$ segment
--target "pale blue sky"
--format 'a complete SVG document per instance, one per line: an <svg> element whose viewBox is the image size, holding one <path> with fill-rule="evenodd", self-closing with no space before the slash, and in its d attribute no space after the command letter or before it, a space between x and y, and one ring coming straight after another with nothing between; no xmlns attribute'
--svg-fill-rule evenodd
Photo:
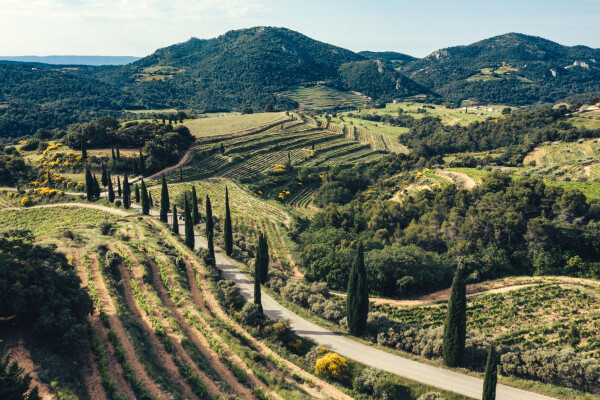
<svg viewBox="0 0 600 400"><path fill-rule="evenodd" d="M480 1L404 0L339 1L313 0L291 1L273 0L0 0L0 56L31 55L126 55L143 56L151 53L157 48L184 41L191 37L208 38L217 36L229 30L264 25L285 27L299 31L313 38L353 50L397 51L420 57L440 48L469 43L506 32L517 32L544 37L566 45L581 44L600 49L600 0L512 0Z"/></svg>

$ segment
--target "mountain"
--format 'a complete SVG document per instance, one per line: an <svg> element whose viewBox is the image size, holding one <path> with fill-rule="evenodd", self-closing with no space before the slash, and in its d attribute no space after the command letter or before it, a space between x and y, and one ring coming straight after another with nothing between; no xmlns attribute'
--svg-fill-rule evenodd
<svg viewBox="0 0 600 400"><path fill-rule="evenodd" d="M434 90L449 100L456 101L469 99L487 103L526 104L541 102L553 102L570 95L600 90L600 50L582 46L567 47L543 38L515 33L509 33L464 46L457 46L439 50L402 68L402 72L412 79Z"/></svg>
<svg viewBox="0 0 600 400"><path fill-rule="evenodd" d="M314 40L304 35L284 28L257 27L229 32L216 38L206 40L193 38L186 42L160 49L153 54L121 68L97 75L104 81L119 84L144 104L152 108L168 107L183 108L190 107L213 111L236 109L246 106L261 108L270 103L286 108L298 106L294 101L276 93L284 91L298 84L320 82L344 90L359 91L366 87L387 86L385 91L370 90L368 95L374 99L398 97L430 92L396 72L380 73L378 64L374 62L363 63L359 69L371 69L369 78L379 82L375 86L361 80L342 78L340 68L354 63L368 61L365 57L345 49Z"/></svg>
<svg viewBox="0 0 600 400"><path fill-rule="evenodd" d="M90 65L94 66L109 65L125 65L131 63L140 59L140 57L126 56L88 56L66 55L52 55L50 56L13 56L15 57L0 56L0 61L6 61L32 63L41 63L55 65Z"/></svg>
<svg viewBox="0 0 600 400"><path fill-rule="evenodd" d="M418 58L412 56L397 52L390 51L382 52L362 51L357 53L364 57L390 63L395 67L402 66L410 63L414 61L418 60Z"/></svg>

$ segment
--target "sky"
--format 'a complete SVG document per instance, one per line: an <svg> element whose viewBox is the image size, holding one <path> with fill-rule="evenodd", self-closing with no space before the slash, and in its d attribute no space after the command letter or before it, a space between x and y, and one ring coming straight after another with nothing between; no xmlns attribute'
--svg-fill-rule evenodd
<svg viewBox="0 0 600 400"><path fill-rule="evenodd" d="M0 0L0 56L47 55L92 55L143 56L153 53L156 49L185 41L191 37L212 38L231 30L259 26L277 26L296 30L312 38L352 50L396 51L419 57L423 57L440 48L470 43L504 33L515 32L539 36L567 45L584 45L600 49L600 0L497 0L491 1L395 0L343 1L309 0L292 1L281 0Z"/></svg>

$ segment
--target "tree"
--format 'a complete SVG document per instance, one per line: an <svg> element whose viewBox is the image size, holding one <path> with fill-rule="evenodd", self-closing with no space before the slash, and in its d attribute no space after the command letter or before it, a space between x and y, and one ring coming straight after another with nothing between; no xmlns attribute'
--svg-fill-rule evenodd
<svg viewBox="0 0 600 400"><path fill-rule="evenodd" d="M192 186L192 205L191 203L192 209L192 220L194 225L199 223L200 221L200 214L198 208L198 201L195 186Z"/></svg>
<svg viewBox="0 0 600 400"><path fill-rule="evenodd" d="M145 163L144 156L142 152L142 150L140 147L139 164L139 171L140 175L144 176L145 174Z"/></svg>
<svg viewBox="0 0 600 400"><path fill-rule="evenodd" d="M466 336L466 289L461 267L458 267L453 280L444 328L443 347L443 360L445 365L451 367L458 367L462 365L464 359L464 355Z"/></svg>
<svg viewBox="0 0 600 400"><path fill-rule="evenodd" d="M490 346L485 370L483 390L482 400L496 400L497 373L497 363L498 363L496 350L494 342Z"/></svg>
<svg viewBox="0 0 600 400"><path fill-rule="evenodd" d="M205 232L207 237L210 231L211 232L212 232L214 227L214 223L212 213L212 209L210 199L207 193L206 198L206 219Z"/></svg>
<svg viewBox="0 0 600 400"><path fill-rule="evenodd" d="M233 248L232 224L230 212L228 192L228 188L226 186L225 207L225 215L224 238L226 254L231 257Z"/></svg>
<svg viewBox="0 0 600 400"><path fill-rule="evenodd" d="M350 270L348 282L346 311L349 330L352 335L359 336L363 334L365 330L368 314L369 301L368 292L367 278L364 260L364 250L362 242L359 242L355 260Z"/></svg>
<svg viewBox="0 0 600 400"><path fill-rule="evenodd" d="M93 183L94 197L98 199L100 198L101 192L100 186L96 177L94 173L93 179Z"/></svg>
<svg viewBox="0 0 600 400"><path fill-rule="evenodd" d="M221 143L220 146L220 153L223 154L225 153L225 149L223 143Z"/></svg>
<svg viewBox="0 0 600 400"><path fill-rule="evenodd" d="M6 354L0 361L0 398L8 400L40 400L40 398L37 385L35 386L29 391L32 379L32 377L28 373L24 375L24 369L18 366L16 361L10 362L11 358L9 354Z"/></svg>
<svg viewBox="0 0 600 400"><path fill-rule="evenodd" d="M260 249L256 250L261 252L260 262L261 262L260 266L261 272L261 281L263 284L267 282L268 278L269 261L268 244L266 236L263 232L259 236L259 248Z"/></svg>
<svg viewBox="0 0 600 400"><path fill-rule="evenodd" d="M116 160L115 150L114 147L111 146L111 153L112 151L111 157L113 161Z"/></svg>
<svg viewBox="0 0 600 400"><path fill-rule="evenodd" d="M132 158L133 172L134 176L138 176L139 174L139 164L135 157Z"/></svg>
<svg viewBox="0 0 600 400"><path fill-rule="evenodd" d="M149 204L150 208L153 208L153 200L151 192L148 192Z"/></svg>
<svg viewBox="0 0 600 400"><path fill-rule="evenodd" d="M115 198L115 194L111 177L110 178L110 174L108 174L108 199L110 203L114 202Z"/></svg>
<svg viewBox="0 0 600 400"><path fill-rule="evenodd" d="M121 177L117 176L117 193L119 197L122 197L122 188L120 178Z"/></svg>
<svg viewBox="0 0 600 400"><path fill-rule="evenodd" d="M195 245L195 241L191 209L188 199L187 194L185 197L185 242L189 249L194 249Z"/></svg>
<svg viewBox="0 0 600 400"><path fill-rule="evenodd" d="M263 313L261 298L261 280L260 259L261 255L260 251L257 251L255 258L254 281L254 304L258 305L260 310L261 314Z"/></svg>
<svg viewBox="0 0 600 400"><path fill-rule="evenodd" d="M213 231L211 231L207 236L208 247L208 251L210 256L211 264L212 266L216 266L216 259L215 255L214 244Z"/></svg>
<svg viewBox="0 0 600 400"><path fill-rule="evenodd" d="M81 143L81 147L82 155L81 153L82 159L82 160L86 160L87 158L87 152L85 140L82 139Z"/></svg>
<svg viewBox="0 0 600 400"><path fill-rule="evenodd" d="M174 234L179 235L179 226L178 222L177 207L175 203L173 206L173 214L172 231Z"/></svg>
<svg viewBox="0 0 600 400"><path fill-rule="evenodd" d="M87 201L92 201L94 194L94 183L92 175L90 170L88 166L85 173L86 189Z"/></svg>
<svg viewBox="0 0 600 400"><path fill-rule="evenodd" d="M140 190L138 185L136 182L135 189L135 199L136 203L139 203L140 201Z"/></svg>
<svg viewBox="0 0 600 400"><path fill-rule="evenodd" d="M101 182L103 187L107 187L108 185L108 171L107 173L106 167L104 163L102 163Z"/></svg>
<svg viewBox="0 0 600 400"><path fill-rule="evenodd" d="M170 206L168 189L166 181L164 174L163 173L162 180L161 196L160 209L160 220L165 223L168 223L168 213Z"/></svg>
<svg viewBox="0 0 600 400"><path fill-rule="evenodd" d="M125 209L129 209L131 205L131 191L127 175L124 176L123 187L123 204Z"/></svg>
<svg viewBox="0 0 600 400"><path fill-rule="evenodd" d="M144 180L142 178L141 185L141 201L142 213L145 215L149 215L150 208L150 204L148 194Z"/></svg>
<svg viewBox="0 0 600 400"><path fill-rule="evenodd" d="M116 159L119 160L120 160L120 152L119 145L117 145L116 148Z"/></svg>

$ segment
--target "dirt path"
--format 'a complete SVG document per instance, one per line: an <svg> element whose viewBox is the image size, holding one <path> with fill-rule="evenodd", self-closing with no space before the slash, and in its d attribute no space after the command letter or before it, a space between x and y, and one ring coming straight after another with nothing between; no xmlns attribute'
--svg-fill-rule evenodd
<svg viewBox="0 0 600 400"><path fill-rule="evenodd" d="M118 267L122 278L124 296L128 307L137 323L141 326L150 342L153 352L158 358L162 367L166 372L166 377L186 398L197 398L193 393L190 387L185 383L185 379L181 375L177 366L174 361L172 356L167 352L155 333L150 318L138 306L130 283L133 276L140 285L141 292L146 292L143 281L143 275L139 266L132 253L125 248L126 255L130 261L131 272L123 263ZM109 245L109 249L116 252L121 253L118 249ZM173 341L178 342L172 331L170 337ZM164 327L170 329L167 323Z"/></svg>
<svg viewBox="0 0 600 400"><path fill-rule="evenodd" d="M104 311L108 316L111 328L115 331L121 342L125 354L125 358L132 368L134 372L135 377L143 383L147 391L155 398L168 398L171 396L161 388L148 374L145 367L140 361L138 357L134 346L127 331L118 316L114 302L101 276L97 265L92 264L92 268L93 280L96 286L100 298L102 302Z"/></svg>
<svg viewBox="0 0 600 400"><path fill-rule="evenodd" d="M477 186L477 182L467 174L463 172L443 170L436 170L436 174L449 179L450 180L463 186L465 189L470 190Z"/></svg>

